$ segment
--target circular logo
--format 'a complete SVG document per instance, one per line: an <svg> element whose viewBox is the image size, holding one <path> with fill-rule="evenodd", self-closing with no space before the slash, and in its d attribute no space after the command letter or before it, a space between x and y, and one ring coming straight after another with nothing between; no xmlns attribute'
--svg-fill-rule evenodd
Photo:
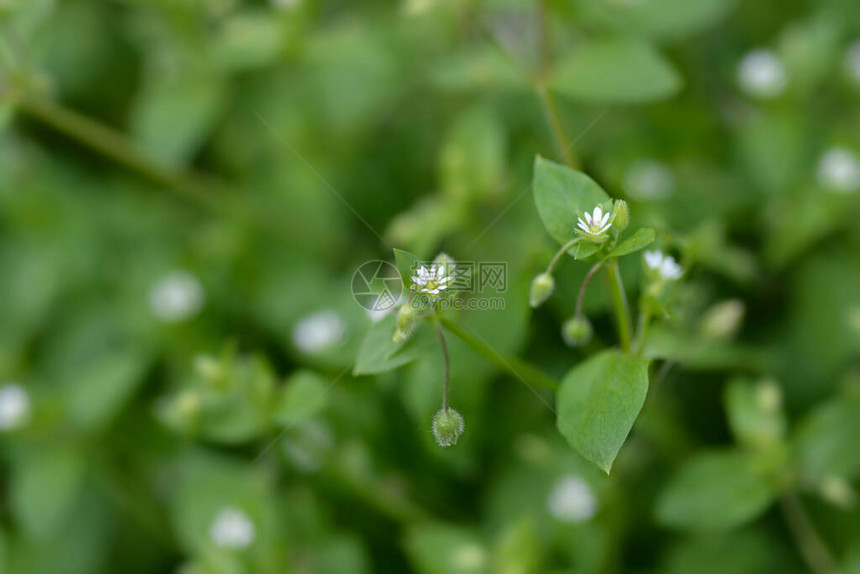
<svg viewBox="0 0 860 574"><path fill-rule="evenodd" d="M364 263L356 271L352 280L352 293L357 303L367 310L374 311L385 311L391 309L399 303L403 289L403 284L399 272L395 266L385 261L376 260Z"/></svg>

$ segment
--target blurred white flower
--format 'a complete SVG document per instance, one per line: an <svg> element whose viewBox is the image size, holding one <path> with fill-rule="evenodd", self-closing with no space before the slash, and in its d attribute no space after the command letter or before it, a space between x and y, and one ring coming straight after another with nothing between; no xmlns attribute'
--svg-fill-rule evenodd
<svg viewBox="0 0 860 574"><path fill-rule="evenodd" d="M598 502L587 482L579 476L565 476L557 482L551 490L547 499L547 506L550 514L557 519L564 522L580 522L588 520L594 516L598 509Z"/></svg>
<svg viewBox="0 0 860 574"><path fill-rule="evenodd" d="M235 550L245 549L254 541L256 531L253 523L246 514L235 508L229 507L220 511L211 524L209 533L212 540L218 547Z"/></svg>
<svg viewBox="0 0 860 574"><path fill-rule="evenodd" d="M733 337L741 327L746 310L744 302L739 299L733 299L714 304L705 314L701 323L701 331L704 336L711 339L727 339Z"/></svg>
<svg viewBox="0 0 860 574"><path fill-rule="evenodd" d="M817 169L817 178L820 185L828 190L840 193L851 193L860 189L860 162L855 154L846 148L836 147L828 150L820 157Z"/></svg>
<svg viewBox="0 0 860 574"><path fill-rule="evenodd" d="M611 213L603 213L601 206L597 205L593 210L593 214L585 213L583 217L578 218L578 227L582 232L591 237L598 238L604 235L611 226L610 218Z"/></svg>
<svg viewBox="0 0 860 574"><path fill-rule="evenodd" d="M412 276L411 278L418 292L432 295L436 295L448 288L454 279L454 275L446 275L446 270L444 265L440 265L432 264L428 270L426 266L421 266L417 271L417 275Z"/></svg>
<svg viewBox="0 0 860 574"><path fill-rule="evenodd" d="M22 386L12 383L0 386L0 431L14 429L22 426L29 420L30 414L30 396Z"/></svg>
<svg viewBox="0 0 860 574"><path fill-rule="evenodd" d="M292 331L292 340L294 345L303 352L311 354L317 353L340 342L346 330L346 326L340 315L336 311L328 309L311 314L299 321Z"/></svg>
<svg viewBox="0 0 860 574"><path fill-rule="evenodd" d="M853 42L846 51L844 61L845 69L851 81L858 87L860 87L860 40Z"/></svg>
<svg viewBox="0 0 860 574"><path fill-rule="evenodd" d="M665 254L659 251L648 251L644 253L644 260L649 269L659 274L663 279L670 280L675 280L681 277L683 270L673 257Z"/></svg>
<svg viewBox="0 0 860 574"><path fill-rule="evenodd" d="M662 163L648 158L635 163L628 169L624 181L624 188L631 197L643 201L663 199L673 194L675 189L675 183L673 173Z"/></svg>
<svg viewBox="0 0 860 574"><path fill-rule="evenodd" d="M156 284L152 288L149 293L150 307L153 313L164 322L171 323L179 322L190 318L196 315L204 304L205 294L202 285L195 275L184 271L178 270L172 272L165 276Z"/></svg>
<svg viewBox="0 0 860 574"><path fill-rule="evenodd" d="M788 82L786 70L782 62L776 54L768 50L758 49L750 52L744 56L739 65L737 73L737 81L742 91L751 97L759 99L772 99L780 95L784 90Z"/></svg>

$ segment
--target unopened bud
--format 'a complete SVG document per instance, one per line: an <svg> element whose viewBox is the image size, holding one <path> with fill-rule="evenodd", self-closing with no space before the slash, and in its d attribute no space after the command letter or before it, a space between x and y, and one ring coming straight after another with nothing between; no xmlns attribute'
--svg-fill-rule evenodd
<svg viewBox="0 0 860 574"><path fill-rule="evenodd" d="M591 339L593 332L590 322L584 317L575 316L564 323L562 327L562 335L564 340L567 345L573 347L585 344Z"/></svg>
<svg viewBox="0 0 860 574"><path fill-rule="evenodd" d="M197 355L194 359L193 366L196 373L202 378L210 382L214 382L219 380L223 374L220 361L213 357L208 355Z"/></svg>
<svg viewBox="0 0 860 574"><path fill-rule="evenodd" d="M772 414L777 412L781 409L783 400L782 391L778 383L772 379L765 379L759 383L756 391L757 401L761 409L766 413Z"/></svg>
<svg viewBox="0 0 860 574"><path fill-rule="evenodd" d="M529 299L529 303L532 308L536 308L545 302L552 294L555 288L555 283L553 277L548 273L541 273L534 278L531 284Z"/></svg>
<svg viewBox="0 0 860 574"><path fill-rule="evenodd" d="M745 305L740 299L733 299L718 303L711 307L706 313L702 320L701 327L702 334L708 338L722 340L728 339L735 335L741 326L745 312Z"/></svg>
<svg viewBox="0 0 860 574"><path fill-rule="evenodd" d="M842 477L834 476L829 476L822 480L819 486L819 490L823 498L834 505L844 509L850 509L855 506L857 497L856 493L849 482Z"/></svg>
<svg viewBox="0 0 860 574"><path fill-rule="evenodd" d="M613 225L619 232L623 231L628 226L630 219L630 214L629 207L626 201L622 200L615 200L612 213Z"/></svg>
<svg viewBox="0 0 860 574"><path fill-rule="evenodd" d="M464 420L461 414L452 408L442 409L438 411L433 418L432 429L436 442L442 447L447 447L455 445L464 431Z"/></svg>
<svg viewBox="0 0 860 574"><path fill-rule="evenodd" d="M418 320L418 312L411 304L407 303L400 306L397 313L397 326L393 338L394 342L401 342L406 340L412 335Z"/></svg>

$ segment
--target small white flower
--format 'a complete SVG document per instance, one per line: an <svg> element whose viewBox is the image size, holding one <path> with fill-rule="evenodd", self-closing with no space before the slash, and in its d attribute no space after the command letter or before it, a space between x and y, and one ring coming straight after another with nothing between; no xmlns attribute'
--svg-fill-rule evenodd
<svg viewBox="0 0 860 574"><path fill-rule="evenodd" d="M647 267L657 273L664 279L669 280L676 280L682 276L683 270L673 257L665 254L659 251L648 251L643 254Z"/></svg>
<svg viewBox="0 0 860 574"><path fill-rule="evenodd" d="M191 318L199 312L203 305L205 296L203 288L197 277L185 271L174 271L164 277L156 284L152 288L149 293L150 307L153 313L161 320L168 323L175 323Z"/></svg>
<svg viewBox="0 0 860 574"><path fill-rule="evenodd" d="M583 217L578 218L578 226L580 230L588 236L597 238L603 236L611 226L610 218L611 212L604 213L599 205L593 209L593 214L585 213Z"/></svg>
<svg viewBox="0 0 860 574"><path fill-rule="evenodd" d="M292 340L294 345L303 352L311 354L317 353L340 342L346 330L346 326L340 315L336 311L330 309L317 312L303 318L294 328L292 332Z"/></svg>
<svg viewBox="0 0 860 574"><path fill-rule="evenodd" d="M29 395L23 387L17 384L12 383L0 387L0 431L18 428L25 424L29 420L30 414L30 400Z"/></svg>
<svg viewBox="0 0 860 574"><path fill-rule="evenodd" d="M819 160L817 170L817 178L820 185L828 190L840 193L852 193L860 189L860 162L855 154L846 148L836 147L825 152Z"/></svg>
<svg viewBox="0 0 860 574"><path fill-rule="evenodd" d="M675 189L675 183L673 174L664 164L654 160L644 159L633 164L626 173L624 181L624 188L631 197L645 201L663 199L673 194Z"/></svg>
<svg viewBox="0 0 860 574"><path fill-rule="evenodd" d="M564 522L581 522L591 519L598 511L598 502L587 482L579 476L565 476L554 485L547 499L547 506L550 514L557 519Z"/></svg>
<svg viewBox="0 0 860 574"><path fill-rule="evenodd" d="M444 265L431 264L429 269L423 265L417 270L417 274L411 277L413 284L413 288L419 292L431 295L436 295L448 288L454 279L454 275L446 275L446 270Z"/></svg>
<svg viewBox="0 0 860 574"><path fill-rule="evenodd" d="M246 549L253 541L256 533L254 524L244 512L235 508L229 507L220 511L211 524L209 533L212 540L219 547L234 550Z"/></svg>
<svg viewBox="0 0 860 574"><path fill-rule="evenodd" d="M742 91L752 97L765 100L775 98L783 92L788 82L787 75L783 64L777 55L768 50L758 49L750 52L743 57L738 68L738 83Z"/></svg>
<svg viewBox="0 0 860 574"><path fill-rule="evenodd" d="M850 45L845 54L845 59L844 61L845 69L851 81L858 87L860 87L860 40L857 40Z"/></svg>

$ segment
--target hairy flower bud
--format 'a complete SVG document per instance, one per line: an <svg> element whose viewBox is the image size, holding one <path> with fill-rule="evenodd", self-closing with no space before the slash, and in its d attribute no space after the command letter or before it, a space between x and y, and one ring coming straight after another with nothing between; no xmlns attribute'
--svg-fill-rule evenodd
<svg viewBox="0 0 860 574"><path fill-rule="evenodd" d="M612 217L613 225L619 232L623 231L628 226L630 219L630 212L628 204L623 200L615 200L613 207Z"/></svg>
<svg viewBox="0 0 860 574"><path fill-rule="evenodd" d="M418 312L411 304L407 303L400 306L397 313L397 326L393 338L394 342L400 342L409 338L412 334L418 322Z"/></svg>
<svg viewBox="0 0 860 574"><path fill-rule="evenodd" d="M534 278L531 284L529 299L529 303L532 308L536 308L545 302L552 294L555 288L554 278L548 273L541 273Z"/></svg>
<svg viewBox="0 0 860 574"><path fill-rule="evenodd" d="M584 317L577 317L575 316L564 323L562 327L562 335L564 340L567 345L573 347L585 344L591 339L593 332L590 322Z"/></svg>
<svg viewBox="0 0 860 574"><path fill-rule="evenodd" d="M442 408L434 416L432 424L432 429L436 442L442 447L454 446L464 431L464 420L461 414L455 410L450 408L446 409Z"/></svg>

